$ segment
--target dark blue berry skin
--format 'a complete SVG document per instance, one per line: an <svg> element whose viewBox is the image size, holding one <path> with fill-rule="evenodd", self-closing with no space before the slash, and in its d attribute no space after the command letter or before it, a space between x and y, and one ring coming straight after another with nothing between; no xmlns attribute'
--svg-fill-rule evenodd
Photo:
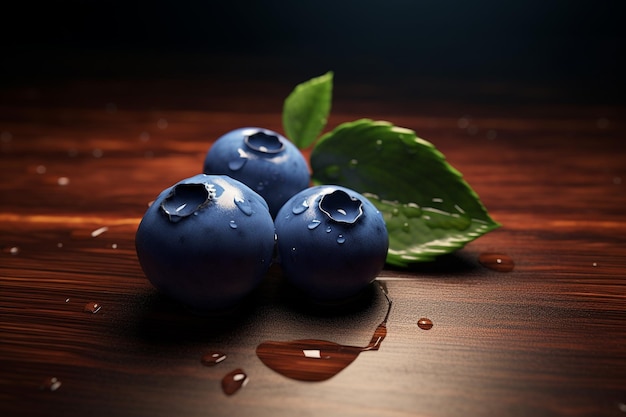
<svg viewBox="0 0 626 417"><path fill-rule="evenodd" d="M287 200L296 193L308 187L310 183L310 174L306 159L295 145L283 136L271 130L255 127L247 127L234 130L225 134L216 140L207 153L203 169L203 173L227 175L244 183L265 198L273 218Z"/></svg>
<svg viewBox="0 0 626 417"><path fill-rule="evenodd" d="M271 264L275 242L275 231L272 217L263 198L240 182L226 176L200 174L183 180L164 190L147 210L136 232L136 250L140 264L147 278L160 291L196 311L217 310L232 307L258 286Z"/></svg>
<svg viewBox="0 0 626 417"><path fill-rule="evenodd" d="M278 213L275 219L278 258L285 276L293 285L306 293L312 298L324 301L337 301L357 295L375 279L385 265L388 247L388 234L382 214L364 196L348 188L332 185L312 187L300 192L288 200Z"/></svg>

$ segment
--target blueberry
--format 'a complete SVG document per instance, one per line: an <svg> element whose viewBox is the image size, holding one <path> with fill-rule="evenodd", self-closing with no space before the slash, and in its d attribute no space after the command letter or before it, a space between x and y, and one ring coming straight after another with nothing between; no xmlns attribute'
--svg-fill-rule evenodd
<svg viewBox="0 0 626 417"><path fill-rule="evenodd" d="M275 241L275 231L272 218L264 199L244 184L226 176L200 174L183 180L161 192L146 212L136 232L136 250L140 264L147 278L157 289L194 310L213 310L231 307L246 296L259 284L271 263Z"/></svg>
<svg viewBox="0 0 626 417"><path fill-rule="evenodd" d="M242 182L260 194L267 202L271 214L274 218L280 208L290 197L309 186L310 180L309 168L303 155L295 145L283 136L273 131L255 127L248 127L234 130L225 134L216 140L207 153L204 164L203 172L207 174L216 174L227 175Z"/></svg>
<svg viewBox="0 0 626 417"><path fill-rule="evenodd" d="M388 248L388 234L382 214L363 195L344 187L330 185L311 187L300 192L288 200L278 213L275 220L278 258L285 276L289 281L313 298L328 301L340 300L356 295L375 279L384 266Z"/></svg>

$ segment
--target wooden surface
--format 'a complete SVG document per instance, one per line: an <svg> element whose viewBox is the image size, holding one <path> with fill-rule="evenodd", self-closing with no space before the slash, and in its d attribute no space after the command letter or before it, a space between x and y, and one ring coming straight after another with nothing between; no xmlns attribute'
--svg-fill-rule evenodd
<svg viewBox="0 0 626 417"><path fill-rule="evenodd" d="M1 87L0 112L0 414L4 416L204 416L209 415L316 416L626 416L626 176L626 109L615 104L568 102L548 91L487 89L461 100L396 93L363 84L338 83L330 126L362 117L385 119L411 129L435 144L467 179L502 228L476 240L457 253L409 270L386 269L378 276L393 303L379 350L364 350L332 378L317 382L296 381L271 370L255 355L262 342L310 339L366 347L386 315L387 301L375 284L358 302L339 308L314 306L294 297L275 266L245 306L224 316L197 317L160 296L143 276L134 250L134 232L149 202L166 186L199 172L210 141L230 129L253 124L281 131L280 110L294 83L229 79L224 80L79 80L25 81ZM477 261L485 251L509 255L515 264L511 272L497 272ZM246 373L249 383L230 396L222 392L221 378L238 369ZM211 367L201 361L215 351L227 358ZM417 326L421 318L433 320L430 331Z"/></svg>

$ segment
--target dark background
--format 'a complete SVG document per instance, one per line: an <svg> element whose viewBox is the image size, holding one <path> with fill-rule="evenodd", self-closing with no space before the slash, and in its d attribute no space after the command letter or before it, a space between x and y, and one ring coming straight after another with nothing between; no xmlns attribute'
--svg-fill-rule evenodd
<svg viewBox="0 0 626 417"><path fill-rule="evenodd" d="M170 77L259 77L300 80L332 70L341 78L372 83L401 82L429 79L559 86L577 94L620 100L625 91L623 79L626 72L625 1L537 0L514 1L408 0L291 0L166 2L78 1L67 0L39 2L25 0L2 8L0 42L3 51L2 76L4 83L32 77L95 77L101 76Z"/></svg>

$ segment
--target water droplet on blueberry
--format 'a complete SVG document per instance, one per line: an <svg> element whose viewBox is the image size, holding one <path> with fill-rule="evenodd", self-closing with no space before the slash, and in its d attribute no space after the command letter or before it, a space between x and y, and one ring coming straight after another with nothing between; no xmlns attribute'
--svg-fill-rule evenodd
<svg viewBox="0 0 626 417"><path fill-rule="evenodd" d="M345 243L346 239L345 238L342 234L339 234L336 240L338 244L342 244Z"/></svg>
<svg viewBox="0 0 626 417"><path fill-rule="evenodd" d="M321 223L321 221L316 219L314 219L307 226L309 230L312 230L318 227Z"/></svg>
<svg viewBox="0 0 626 417"><path fill-rule="evenodd" d="M300 214L307 210L309 207L308 201L307 200L303 200L300 204L295 204L292 208L292 210L293 214Z"/></svg>
<svg viewBox="0 0 626 417"><path fill-rule="evenodd" d="M247 161L247 158L240 158L233 160L229 161L228 166L229 170L235 171L239 170L244 166Z"/></svg>
<svg viewBox="0 0 626 417"><path fill-rule="evenodd" d="M240 148L237 149L238 156L239 157L228 162L228 168L232 171L237 171L243 168L243 167L246 163L248 160L248 155L244 149Z"/></svg>
<svg viewBox="0 0 626 417"><path fill-rule="evenodd" d="M229 223L230 228L233 229L237 229L238 226L234 220L231 220Z"/></svg>
<svg viewBox="0 0 626 417"><path fill-rule="evenodd" d="M249 202L244 199L240 197L235 197L234 200L235 205L245 214L250 217L253 213L253 210Z"/></svg>

